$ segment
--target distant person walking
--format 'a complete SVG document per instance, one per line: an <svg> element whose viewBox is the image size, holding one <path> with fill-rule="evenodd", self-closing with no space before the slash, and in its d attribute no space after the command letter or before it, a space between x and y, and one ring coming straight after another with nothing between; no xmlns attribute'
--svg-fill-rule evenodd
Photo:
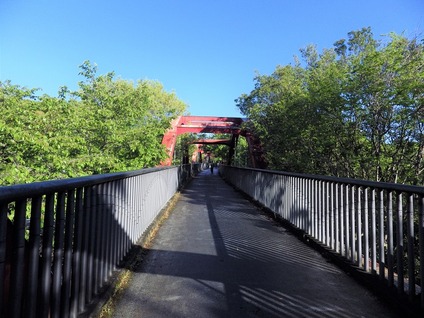
<svg viewBox="0 0 424 318"><path fill-rule="evenodd" d="M210 168L211 174L213 174L213 170L214 166L213 167L213 162L210 162Z"/></svg>

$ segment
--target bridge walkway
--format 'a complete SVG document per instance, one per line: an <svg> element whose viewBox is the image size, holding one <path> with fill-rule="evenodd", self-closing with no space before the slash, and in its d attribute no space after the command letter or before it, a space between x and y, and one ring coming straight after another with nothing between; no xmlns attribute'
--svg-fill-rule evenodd
<svg viewBox="0 0 424 318"><path fill-rule="evenodd" d="M170 217L165 221L140 267L136 269L130 284L116 305L113 317L171 317L175 318L198 317L351 317L397 317L388 308L351 278L266 215L223 181L216 173L212 175L209 171L203 171L184 190Z"/></svg>

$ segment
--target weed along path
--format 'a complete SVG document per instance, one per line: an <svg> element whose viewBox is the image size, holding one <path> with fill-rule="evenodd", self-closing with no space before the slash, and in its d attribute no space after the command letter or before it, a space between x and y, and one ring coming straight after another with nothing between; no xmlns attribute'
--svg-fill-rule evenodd
<svg viewBox="0 0 424 318"><path fill-rule="evenodd" d="M183 191L171 214L159 230L144 259L134 271L131 281L115 305L113 317L182 317L339 317L396 317L390 310L343 272L325 259L317 252L304 244L288 231L269 218L216 175L211 175L210 171L203 171Z"/></svg>

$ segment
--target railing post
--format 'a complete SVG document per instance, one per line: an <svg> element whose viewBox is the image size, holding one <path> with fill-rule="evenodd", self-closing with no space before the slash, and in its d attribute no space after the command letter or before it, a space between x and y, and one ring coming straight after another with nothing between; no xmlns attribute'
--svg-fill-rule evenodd
<svg viewBox="0 0 424 318"><path fill-rule="evenodd" d="M388 255L387 259L388 263L388 286L393 288L394 284L394 273L393 269L394 263L394 257L393 236L393 208L392 191L388 191L388 203L387 224L388 246Z"/></svg>
<svg viewBox="0 0 424 318"><path fill-rule="evenodd" d="M70 299L71 290L72 252L73 240L74 236L75 198L75 191L76 190L72 189L67 192L66 219L65 224L64 247L63 277L61 295L61 317L69 317Z"/></svg>
<svg viewBox="0 0 424 318"><path fill-rule="evenodd" d="M363 225L364 231L364 270L367 272L371 271L370 270L370 257L369 236L369 210L368 212L369 206L369 193L368 188L365 188L364 191L364 226Z"/></svg>
<svg viewBox="0 0 424 318"><path fill-rule="evenodd" d="M404 262L403 257L404 252L403 233L403 210L402 193L397 193L397 203L398 207L397 214L397 231L396 235L397 241L397 278L398 282L397 289L400 294L404 293L404 277L403 266Z"/></svg>
<svg viewBox="0 0 424 318"><path fill-rule="evenodd" d="M356 241L357 237L356 235L355 216L356 212L355 205L355 194L356 186L351 186L351 195L350 206L351 230L350 238L351 246L350 258L353 263L355 262L356 250Z"/></svg>
<svg viewBox="0 0 424 318"><path fill-rule="evenodd" d="M356 261L358 266L361 267L363 266L362 255L362 189L361 187L357 187L357 202L356 229L356 255L357 259Z"/></svg>
<svg viewBox="0 0 424 318"><path fill-rule="evenodd" d="M6 316L5 309L4 296L5 274L6 260L7 238L7 224L8 220L7 216L8 210L8 205L5 203L0 203L0 316Z"/></svg>
<svg viewBox="0 0 424 318"><path fill-rule="evenodd" d="M344 228L345 220L344 222L345 214L345 203L344 205L345 197L345 193L344 189L346 186L342 184L340 184L339 192L340 196L340 207L339 211L340 219L339 225L340 223L340 235L339 239L340 247L340 253L342 256L346 256L345 238L345 232Z"/></svg>
<svg viewBox="0 0 424 318"><path fill-rule="evenodd" d="M340 213L339 206L339 200L340 196L339 185L338 183L334 183L333 190L332 192L334 196L334 248L336 252L341 253L340 250L339 229L339 217Z"/></svg>
<svg viewBox="0 0 424 318"><path fill-rule="evenodd" d="M385 220L384 213L384 194L383 190L380 189L378 193L379 193L379 272L380 278L381 280L385 279L385 269L386 265L385 248L385 237L384 239L385 233L385 225L384 218Z"/></svg>
<svg viewBox="0 0 424 318"><path fill-rule="evenodd" d="M73 248L72 273L71 293L70 306L70 317L75 318L79 312L78 304L80 288L81 264L82 247L83 223L84 212L83 197L83 188L78 188L76 192L75 217L74 241Z"/></svg>
<svg viewBox="0 0 424 318"><path fill-rule="evenodd" d="M89 254L91 241L90 232L91 234L90 227L91 210L92 202L91 204L92 196L92 186L88 186L84 188L84 202L83 225L83 229L81 253L81 275L79 299L79 312L84 311L87 301L88 297L88 292L91 291L89 279Z"/></svg>
<svg viewBox="0 0 424 318"><path fill-rule="evenodd" d="M326 186L325 191L325 225L326 223L325 230L325 244L327 244L327 246L331 246L332 244L330 228L330 218L333 219L330 216L332 212L332 204L330 207L330 184L329 182L325 182Z"/></svg>
<svg viewBox="0 0 424 318"><path fill-rule="evenodd" d="M350 223L349 212L349 192L350 186L346 184L345 189L346 190L345 197L345 207L344 211L345 229L345 254L346 258L350 258L350 230L349 221Z"/></svg>
<svg viewBox="0 0 424 318"><path fill-rule="evenodd" d="M407 212L407 241L408 277L409 280L408 285L408 293L410 301L413 301L416 292L415 285L415 262L414 243L415 239L414 224L414 195L409 193L408 197Z"/></svg>
<svg viewBox="0 0 424 318"><path fill-rule="evenodd" d="M24 314L25 317L35 317L36 313L37 296L38 286L39 253L40 239L40 230L41 224L40 220L41 216L41 196L36 197L32 198L31 207L30 232L29 243L29 251L27 276L27 284L25 294L25 300L26 302Z"/></svg>
<svg viewBox="0 0 424 318"><path fill-rule="evenodd" d="M65 192L59 192L57 198L56 221L55 225L54 248L53 276L52 287L52 301L51 316L59 318L61 314L60 312L61 298L62 271L63 261L64 234L65 218Z"/></svg>
<svg viewBox="0 0 424 318"><path fill-rule="evenodd" d="M419 200L419 253L421 262L420 263L420 270L421 292L421 298L420 296L421 304L421 309L424 309L424 293L423 289L424 285L424 235L424 195L420 195Z"/></svg>
<svg viewBox="0 0 424 318"><path fill-rule="evenodd" d="M372 259L371 264L372 264L371 268L373 273L376 273L377 267L377 234L376 213L376 191L373 187L371 193L371 247Z"/></svg>
<svg viewBox="0 0 424 318"><path fill-rule="evenodd" d="M50 312L51 300L51 289L52 277L51 272L53 248L52 249L53 241L54 219L54 212L55 194L48 194L46 197L45 209L44 214L44 223L42 249L42 254L40 284L39 288L40 292L38 296L38 300L37 317L48 317Z"/></svg>

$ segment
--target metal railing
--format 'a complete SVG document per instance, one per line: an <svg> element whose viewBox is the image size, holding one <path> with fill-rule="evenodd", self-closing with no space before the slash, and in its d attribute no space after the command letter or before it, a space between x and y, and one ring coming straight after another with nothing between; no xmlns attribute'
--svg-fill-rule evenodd
<svg viewBox="0 0 424 318"><path fill-rule="evenodd" d="M0 317L74 317L86 311L119 264L157 216L179 187L185 183L200 168L196 165L186 165L178 167L154 168L123 173L119 173L4 187L0 187Z"/></svg>
<svg viewBox="0 0 424 318"><path fill-rule="evenodd" d="M354 265L374 276L388 288L396 291L400 297L409 299L410 303L424 308L424 294L422 289L424 280L424 211L424 187L410 186L398 184L374 182L351 179L298 174L264 170L220 166L220 173L226 180L258 202L328 248L344 257Z"/></svg>

